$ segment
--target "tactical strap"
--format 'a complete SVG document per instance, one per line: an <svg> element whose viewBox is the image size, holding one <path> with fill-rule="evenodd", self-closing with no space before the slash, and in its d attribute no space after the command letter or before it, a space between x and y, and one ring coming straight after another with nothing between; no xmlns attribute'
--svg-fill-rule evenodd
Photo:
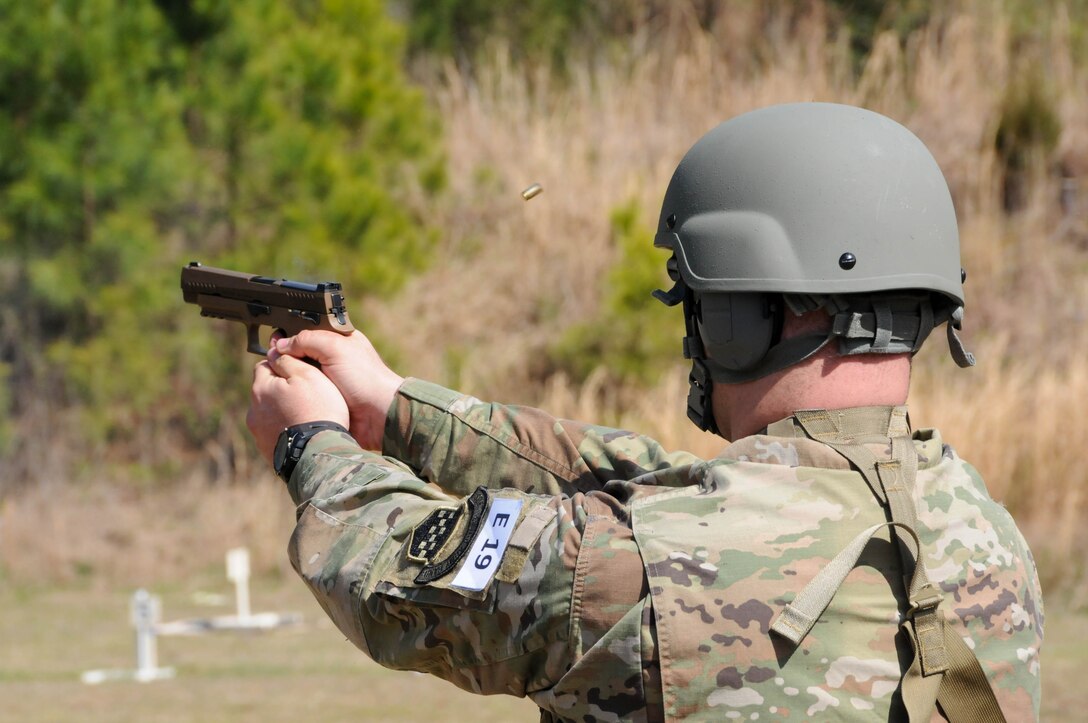
<svg viewBox="0 0 1088 723"><path fill-rule="evenodd" d="M901 523L887 522L874 525L862 531L825 566L779 614L771 625L771 629L796 644L801 642L830 603L838 589L856 564L865 547L874 535L885 527L898 527L906 531L913 542L915 551L920 550L920 543L914 530ZM935 608L941 592L927 580L923 566L916 565L909 587L909 598L912 609Z"/></svg>
<svg viewBox="0 0 1088 723"><path fill-rule="evenodd" d="M944 626L944 645L949 661L948 669L940 675L924 675L920 657L916 656L902 681L901 695L911 723L931 720L934 699L944 715L952 723L1006 723L1006 719L997 701L992 688L976 656L963 639L949 626ZM911 641L913 648L918 649L918 624L907 619L900 625Z"/></svg>
<svg viewBox="0 0 1088 723"><path fill-rule="evenodd" d="M910 436L905 407L873 407L851 410L803 410L769 428L767 433L785 436L806 436L836 449L864 477L878 499L888 508L892 520L863 530L787 605L774 621L770 629L798 645L825 610L871 538L886 525L896 532L902 543L899 548L904 571L913 571L907 584L909 608L901 625L916 654L902 680L901 695L911 723L929 720L937 704L952 723L978 723L1005 720L992 689L976 656L938 610L943 597L940 588L929 581L917 531L917 517L912 492L917 472L917 455ZM863 444L890 440L892 447L891 460L880 460Z"/></svg>
<svg viewBox="0 0 1088 723"><path fill-rule="evenodd" d="M832 334L840 339L840 352L846 355L862 353L911 353L917 351L933 329L933 316L931 307L927 301L921 305L923 310L917 317L900 314L894 315L886 303L873 301L874 312L855 312L836 314L833 321Z"/></svg>
<svg viewBox="0 0 1088 723"><path fill-rule="evenodd" d="M976 361L974 355L966 349L958 335L957 331L961 329L964 310L962 306L955 308L952 312L951 317L947 327L947 337L951 354L959 367L967 367L975 365Z"/></svg>
<svg viewBox="0 0 1088 723"><path fill-rule="evenodd" d="M839 338L839 354L846 355L873 353L892 354L917 352L936 326L948 322L947 335L951 356L960 367L974 366L975 358L966 348L956 332L962 328L963 306L954 306L945 298L936 304L932 295L923 293L899 295L875 294L869 296L861 294L783 294L787 305L797 314L823 308L834 318L828 339Z"/></svg>

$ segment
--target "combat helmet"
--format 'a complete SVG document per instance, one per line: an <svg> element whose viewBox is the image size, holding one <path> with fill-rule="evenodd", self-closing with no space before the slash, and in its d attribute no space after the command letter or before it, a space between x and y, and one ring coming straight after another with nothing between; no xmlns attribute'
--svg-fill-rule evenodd
<svg viewBox="0 0 1088 723"><path fill-rule="evenodd" d="M736 383L760 378L808 358L834 339L841 354L917 352L934 327L947 321L951 355L961 367L975 363L957 335L964 311L957 220L948 186L934 158L916 136L895 121L866 109L830 103L801 103L774 106L746 113L718 125L694 144L677 167L665 194L654 244L673 251L667 265L674 289L654 295L669 305L683 303L686 326L684 354L693 361L687 415L701 428L716 431L710 401L712 383ZM832 318L830 331L781 339L783 315L823 308Z"/></svg>

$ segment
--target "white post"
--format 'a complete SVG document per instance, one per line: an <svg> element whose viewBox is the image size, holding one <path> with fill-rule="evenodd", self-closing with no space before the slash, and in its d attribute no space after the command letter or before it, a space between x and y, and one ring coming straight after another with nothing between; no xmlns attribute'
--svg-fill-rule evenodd
<svg viewBox="0 0 1088 723"><path fill-rule="evenodd" d="M161 606L159 598L151 595L144 589L139 589L134 593L131 603L131 621L136 631L136 680L146 680L155 679L157 668L157 645L155 633L155 625L159 622L161 613Z"/></svg>
<svg viewBox="0 0 1088 723"><path fill-rule="evenodd" d="M250 557L247 548L234 548L226 552L226 577L235 584L236 604L236 614L202 619L180 620L155 626L158 635L188 635L230 630L240 630L251 631L268 630L283 626L297 624L302 618L297 614L259 613L251 613L248 582L250 577Z"/></svg>
<svg viewBox="0 0 1088 723"><path fill-rule="evenodd" d="M157 664L157 627L161 617L161 603L159 598L151 595L145 589L139 589L134 593L130 603L130 621L136 632L136 670L107 669L86 671L80 677L85 684L97 684L112 680L135 680L139 682L147 682L175 677L173 668L159 668Z"/></svg>
<svg viewBox="0 0 1088 723"><path fill-rule="evenodd" d="M227 577L235 584L237 617L241 621L248 620L251 615L248 584L250 573L250 560L247 548L235 548L228 551L226 557Z"/></svg>

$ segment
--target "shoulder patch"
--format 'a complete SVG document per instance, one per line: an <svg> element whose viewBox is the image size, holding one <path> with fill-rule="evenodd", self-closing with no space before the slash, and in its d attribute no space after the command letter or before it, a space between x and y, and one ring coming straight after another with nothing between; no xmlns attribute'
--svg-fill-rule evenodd
<svg viewBox="0 0 1088 723"><path fill-rule="evenodd" d="M450 537L463 511L459 506L452 508L440 508L435 510L413 529L407 557L418 562L429 562L435 554Z"/></svg>
<svg viewBox="0 0 1088 723"><path fill-rule="evenodd" d="M440 561L432 564L428 561L415 578L416 584L427 584L448 574L467 553L479 530L482 519L487 508L487 492L485 487L480 486L467 499L464 507L456 510L459 515L467 512L468 516L462 537L458 545L447 557ZM411 544L415 545L415 530ZM449 528L451 532L455 525L450 524Z"/></svg>

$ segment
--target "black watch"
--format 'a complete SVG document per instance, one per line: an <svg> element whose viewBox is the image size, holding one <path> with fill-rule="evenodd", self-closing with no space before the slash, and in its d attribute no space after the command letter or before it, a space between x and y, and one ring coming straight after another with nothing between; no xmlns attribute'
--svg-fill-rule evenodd
<svg viewBox="0 0 1088 723"><path fill-rule="evenodd" d="M276 473L285 483L289 480L310 439L321 431L332 430L348 433L347 429L337 423L329 421L317 421L297 425L286 428L280 434L274 451L273 464Z"/></svg>

